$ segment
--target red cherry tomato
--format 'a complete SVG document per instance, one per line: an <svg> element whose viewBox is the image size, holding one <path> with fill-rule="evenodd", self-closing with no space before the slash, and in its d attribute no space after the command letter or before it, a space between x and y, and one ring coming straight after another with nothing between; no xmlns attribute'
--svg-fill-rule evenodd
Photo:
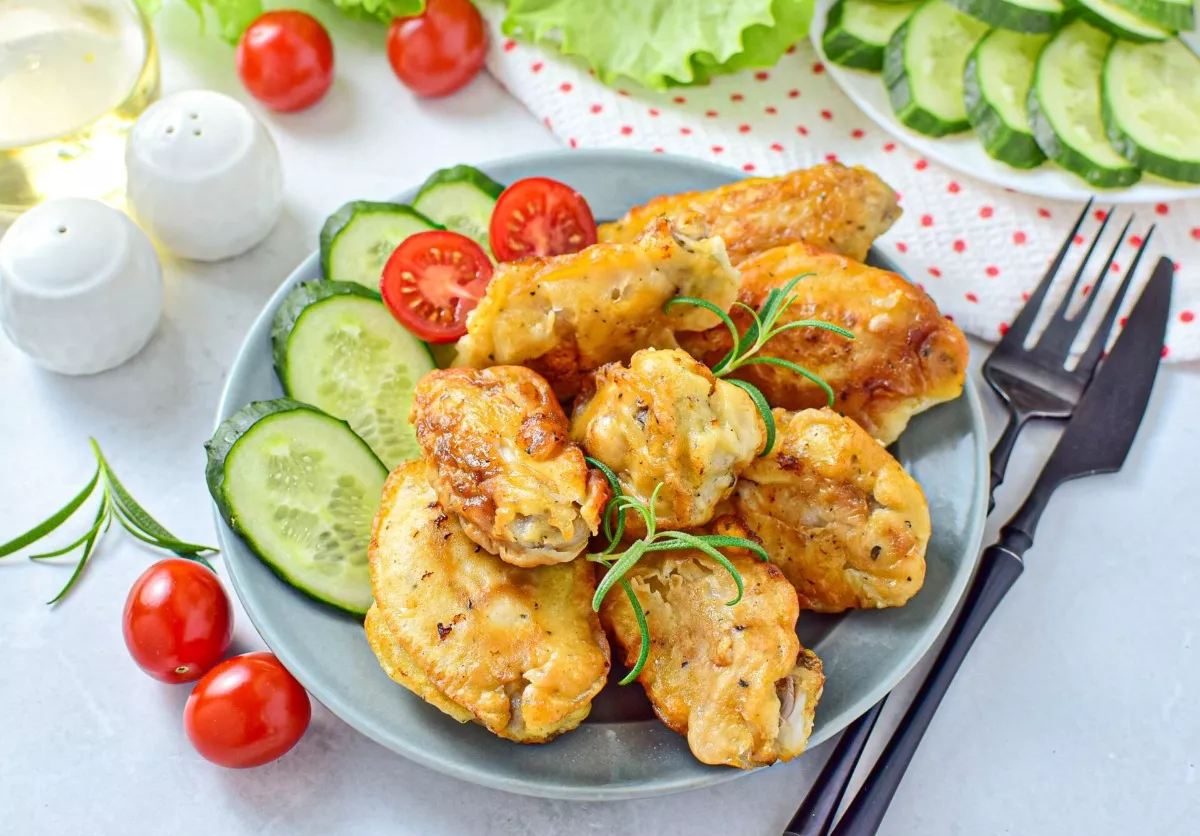
<svg viewBox="0 0 1200 836"><path fill-rule="evenodd" d="M509 261L531 256L551 256L578 251L597 242L597 228L590 208L582 196L565 184L545 177L534 177L516 181L500 195L491 217L489 239L493 251L498 261Z"/></svg>
<svg viewBox="0 0 1200 836"><path fill-rule="evenodd" d="M299 741L308 727L311 717L311 706L307 693L271 652L254 652L234 657L218 665L200 680L187 701L184 712L185 732L198 753L211 762L230 768L245 768L263 765L281 757Z"/></svg>
<svg viewBox="0 0 1200 836"><path fill-rule="evenodd" d="M382 298L396 318L419 338L434 343L452 342L466 333L466 317L483 296L492 276L492 264L485 251L470 238L451 231L437 230L414 234L403 241L392 254L384 268L381 284Z"/></svg>
<svg viewBox="0 0 1200 836"><path fill-rule="evenodd" d="M213 572L197 562L183 559L167 559L154 564L136 580L127 597L123 617L123 634L126 645L135 662L151 677L173 684L196 680L218 663L228 649L232 634L232 618L229 600L218 578Z"/></svg>
<svg viewBox="0 0 1200 836"><path fill-rule="evenodd" d="M425 11L420 15L395 19L389 30L387 41L388 60L398 78L417 95L425 97L445 96L463 87L478 73L483 64L487 46L486 31L480 14L468 0L427 0Z"/></svg>
<svg viewBox="0 0 1200 836"><path fill-rule="evenodd" d="M333 47L329 35L321 23L308 14L297 11L271 11L260 16L246 29L238 43L236 54L237 71L247 91L269 109L285 112L296 111L310 107L323 97L332 83L334 63Z"/></svg>

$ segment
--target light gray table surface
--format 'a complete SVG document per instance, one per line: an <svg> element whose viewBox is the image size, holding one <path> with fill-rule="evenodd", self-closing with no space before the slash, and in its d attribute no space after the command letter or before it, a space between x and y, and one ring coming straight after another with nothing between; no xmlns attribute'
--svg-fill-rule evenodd
<svg viewBox="0 0 1200 836"><path fill-rule="evenodd" d="M1200 377L1195 367L1166 369L1155 390L1145 427L1123 472L1065 486L1055 498L1028 559L1029 567L971 653L915 759L881 833L890 836L1117 834L1171 836L1200 832L1200 605L1200 542L1195 518L1200 515ZM128 586L156 556L114 531L74 594L57 610L44 606L71 569L31 565L21 557L0 561L0 834L403 834L779 834L833 746L823 746L802 758L701 792L633 802L584 804L519 797L460 783L408 762L359 735L318 705L308 734L289 756L263 769L227 772L196 756L181 731L181 710L189 689L161 685L140 674L122 646L119 617ZM347 199L388 196L440 166L557 147L543 127L487 77L446 101L416 102L394 82L382 55L360 28L337 32L339 76L329 100L313 112L269 119L285 163L288 211L270 239L245 257L214 265L166 261L166 317L150 346L126 366L100 376L70 379L39 371L0 338L0 540L52 512L86 480L92 466L86 437L95 435L126 484L169 528L188 539L213 542L213 520L201 469L218 395L244 332L273 289L311 249L324 216ZM196 38L186 12L178 9L162 21L167 91L202 86L242 95L221 42ZM1016 455L988 537L1028 488L1057 431L1039 427L1029 431ZM235 649L257 649L263 645L238 607ZM993 438L999 429L999 411L986 394ZM975 368L987 347L973 342Z"/></svg>

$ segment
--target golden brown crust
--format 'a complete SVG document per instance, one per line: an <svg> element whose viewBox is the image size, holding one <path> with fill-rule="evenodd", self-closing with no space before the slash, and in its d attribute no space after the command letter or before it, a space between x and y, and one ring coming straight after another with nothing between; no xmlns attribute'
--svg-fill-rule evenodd
<svg viewBox="0 0 1200 836"><path fill-rule="evenodd" d="M778 323L813 318L832 322L856 334L853 342L831 332L812 328L795 328L773 338L762 353L793 361L820 376L835 390L835 409L853 419L887 445L900 435L912 416L936 404L960 396L968 365L968 347L962 332L940 313L928 294L899 276L801 243L769 251L741 265L742 281L738 301L758 310L772 288L780 287L797 275L812 273L793 288L798 298ZM771 406L794 410L826 406L826 395L820 388L790 370L768 365L751 365L738 370L736 376L757 385ZM700 334L679 334L682 347L710 365L719 361L731 346L730 333L723 325ZM750 324L749 314L739 307L730 313L742 334Z"/></svg>
<svg viewBox="0 0 1200 836"><path fill-rule="evenodd" d="M732 508L757 534L771 558L797 589L801 608L828 613L853 608L880 608L904 605L922 586L925 574L925 553L930 535L930 516L922 488L885 449L854 422L827 409L790 413L774 409L778 432L774 450L745 469L732 496Z"/></svg>
<svg viewBox="0 0 1200 836"><path fill-rule="evenodd" d="M817 657L801 648L794 629L798 612L795 591L776 567L738 549L724 551L743 578L745 591L741 602L727 607L738 591L728 572L699 551L660 552L645 556L626 576L648 618L651 640L648 660L639 677L658 716L671 729L686 736L692 753L704 763L749 768L791 759L804 750L824 680ZM623 652L626 666L633 666L641 647L640 632L628 598L617 590L607 596L601 610L602 620ZM727 516L714 522L713 530L742 537L749 533L738 520Z"/></svg>
<svg viewBox="0 0 1200 836"><path fill-rule="evenodd" d="M578 556L598 529L600 513L611 494L601 473L589 471L580 448L570 440L567 418L546 381L535 372L520 366L498 366L481 370L463 368L431 371L415 387L411 418L428 467L429 477L442 505L460 517L465 532L480 545L516 566L532 566L565 562Z"/></svg>
<svg viewBox="0 0 1200 836"><path fill-rule="evenodd" d="M672 298L682 295L703 298L727 310L737 294L738 276L730 264L720 239L707 236L706 227L693 215L671 220L660 218L647 224L643 234L628 243L598 244L574 254L499 264L483 300L468 318L468 332L458 344L455 365L479 368L505 364L526 365L546 377L559 399L572 398L578 391L585 373L610 362L625 362L637 350L649 347L676 348L674 332L704 330L719 323L716 315L695 306L678 305L666 313L662 308Z"/></svg>
<svg viewBox="0 0 1200 836"><path fill-rule="evenodd" d="M749 178L713 190L662 196L632 210L619 221L600 225L598 233L600 242L630 242L658 216L674 217L684 212L697 212L708 222L711 234L723 238L732 264L739 266L745 260L772 248L802 241L861 260L865 258L871 243L890 228L901 213L893 190L876 175L863 167L850 168L838 163L829 163L771 178Z"/></svg>
<svg viewBox="0 0 1200 836"><path fill-rule="evenodd" d="M385 484L381 505L373 523L369 556L375 609L385 622L387 639L399 647L437 693L469 712L494 734L520 742L543 742L578 725L588 714L592 700L605 683L609 667L609 646L590 602L596 586L591 564L582 559L559 565L524 568L514 567L485 552L464 534L456 519L443 511L425 477L423 463L410 461L393 472Z"/></svg>

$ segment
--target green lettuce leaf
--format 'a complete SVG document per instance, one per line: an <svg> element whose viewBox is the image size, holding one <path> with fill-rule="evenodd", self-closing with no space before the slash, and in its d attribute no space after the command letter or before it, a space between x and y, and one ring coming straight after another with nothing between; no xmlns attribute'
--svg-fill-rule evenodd
<svg viewBox="0 0 1200 836"><path fill-rule="evenodd" d="M204 29L206 9L212 10L218 24L220 36L232 43L237 41L243 32L264 10L264 3L260 0L184 0L200 17L202 33ZM389 23L395 18L419 14L424 8L424 0L332 0L332 4L351 17ZM161 10L164 0L134 0L151 17ZM265 5L275 8L286 8L289 3L272 0Z"/></svg>
<svg viewBox="0 0 1200 836"><path fill-rule="evenodd" d="M424 9L424 0L332 0L333 4L348 15L357 18L375 19L388 24L395 18L412 16L421 13Z"/></svg>
<svg viewBox="0 0 1200 836"><path fill-rule="evenodd" d="M814 0L727 0L723 3L697 0L508 0L503 30L507 36L554 45L564 54L582 58L606 85L623 76L651 88L704 83L713 75L775 64L789 46L807 34Z"/></svg>

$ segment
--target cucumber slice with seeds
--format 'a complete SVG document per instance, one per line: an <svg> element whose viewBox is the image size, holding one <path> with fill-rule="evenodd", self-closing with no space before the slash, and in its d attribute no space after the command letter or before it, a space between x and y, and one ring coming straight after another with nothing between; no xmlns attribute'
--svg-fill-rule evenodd
<svg viewBox="0 0 1200 836"><path fill-rule="evenodd" d="M968 61L964 82L965 101L970 122L987 153L994 158L1018 169L1036 168L1047 158L1034 138L1028 117L1027 102L1033 79L1038 54L1050 37L1043 35L1028 35L996 28L979 42Z"/></svg>
<svg viewBox="0 0 1200 836"><path fill-rule="evenodd" d="M409 206L391 203L357 201L346 204L327 219L320 236L321 261L324 277L329 280L355 282L373 290L378 290L384 266L397 246L406 238L416 233L441 227Z"/></svg>
<svg viewBox="0 0 1200 836"><path fill-rule="evenodd" d="M1113 43L1105 60L1103 76L1103 118L1109 139L1124 156L1146 171L1167 179L1200 184L1200 59L1178 39L1172 39L1161 43L1141 44L1118 41Z"/></svg>
<svg viewBox="0 0 1200 836"><path fill-rule="evenodd" d="M408 418L416 381L435 366L427 346L398 323L376 294L355 283L317 281L299 285L286 297L276 313L272 328L275 368L287 395L346 421L389 469L419 455L419 446Z"/></svg>
<svg viewBox="0 0 1200 836"><path fill-rule="evenodd" d="M989 31L986 25L957 11L942 0L926 0L893 35L885 49L884 64L884 79L897 118L910 129L926 135L938 137L966 131L970 128L965 106L963 82L966 62L974 46Z"/></svg>
<svg viewBox="0 0 1200 836"><path fill-rule="evenodd" d="M250 548L283 580L313 598L354 614L364 615L372 602L367 553L372 520L378 507L387 470L347 424L311 406L287 399L251 403L222 423L206 446L208 458L206 476L209 490L225 522L245 539Z"/></svg>
<svg viewBox="0 0 1200 836"><path fill-rule="evenodd" d="M504 186L471 166L459 165L435 172L421 187L413 202L414 209L443 226L473 239L490 254L489 229L492 212Z"/></svg>
<svg viewBox="0 0 1200 836"><path fill-rule="evenodd" d="M1173 32L1194 30L1195 26L1195 17L1194 0L1114 0L1117 5L1128 10L1138 17Z"/></svg>
<svg viewBox="0 0 1200 836"><path fill-rule="evenodd" d="M1137 42L1161 41L1171 37L1172 33L1141 18L1111 0L1072 0L1072 6L1086 22L1116 37Z"/></svg>
<svg viewBox="0 0 1200 836"><path fill-rule="evenodd" d="M877 72L882 71L884 50L891 37L920 3L916 2L897 3L880 0L839 0L830 10L822 39L822 47L828 60L843 66Z"/></svg>
<svg viewBox="0 0 1200 836"><path fill-rule="evenodd" d="M1115 188L1133 185L1142 173L1112 147L1107 137L1101 116L1101 74L1106 54L1112 41L1108 35L1080 20L1076 20L1057 33L1040 53L1028 104L1031 125L1038 144L1050 159L1095 186L1102 188Z"/></svg>
<svg viewBox="0 0 1200 836"><path fill-rule="evenodd" d="M1062 21L1064 10L1061 0L946 0L956 9L993 27L1029 34L1048 33L1055 31Z"/></svg>

